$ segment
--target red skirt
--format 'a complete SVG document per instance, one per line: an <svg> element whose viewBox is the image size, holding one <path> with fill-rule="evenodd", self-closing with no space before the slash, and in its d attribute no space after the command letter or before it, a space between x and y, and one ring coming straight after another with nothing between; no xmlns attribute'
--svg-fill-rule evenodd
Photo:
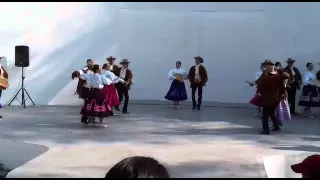
<svg viewBox="0 0 320 180"><path fill-rule="evenodd" d="M115 106L119 106L120 104L117 93L116 89L114 84L110 84L112 85L106 85L102 90L103 93L105 97L107 104L111 107Z"/></svg>

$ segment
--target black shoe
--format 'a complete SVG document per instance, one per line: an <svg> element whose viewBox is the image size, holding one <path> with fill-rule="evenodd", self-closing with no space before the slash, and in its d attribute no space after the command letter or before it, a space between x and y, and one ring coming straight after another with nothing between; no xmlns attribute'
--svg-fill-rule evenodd
<svg viewBox="0 0 320 180"><path fill-rule="evenodd" d="M0 114L0 119L3 118Z"/></svg>
<svg viewBox="0 0 320 180"><path fill-rule="evenodd" d="M296 116L300 115L299 114L295 112L294 112L292 113L291 114L291 115Z"/></svg>
<svg viewBox="0 0 320 180"><path fill-rule="evenodd" d="M84 116L82 116L81 119L81 123L82 123L86 124L88 120L88 118Z"/></svg>
<svg viewBox="0 0 320 180"><path fill-rule="evenodd" d="M200 110L200 106L197 106L197 110Z"/></svg>
<svg viewBox="0 0 320 180"><path fill-rule="evenodd" d="M282 129L279 127L275 127L271 130L274 131L280 131Z"/></svg>
<svg viewBox="0 0 320 180"><path fill-rule="evenodd" d="M259 134L265 135L269 135L270 133L270 131L263 130L259 132L261 133Z"/></svg>
<svg viewBox="0 0 320 180"><path fill-rule="evenodd" d="M197 107L193 106L192 109L195 110L196 108Z"/></svg>
<svg viewBox="0 0 320 180"><path fill-rule="evenodd" d="M120 111L119 107L117 105L115 108L116 111Z"/></svg>
<svg viewBox="0 0 320 180"><path fill-rule="evenodd" d="M121 112L124 114L130 114L130 112L124 111Z"/></svg>

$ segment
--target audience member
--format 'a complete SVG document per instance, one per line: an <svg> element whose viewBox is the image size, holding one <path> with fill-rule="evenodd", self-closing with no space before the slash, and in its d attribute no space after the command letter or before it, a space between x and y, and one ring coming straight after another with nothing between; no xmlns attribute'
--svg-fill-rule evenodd
<svg viewBox="0 0 320 180"><path fill-rule="evenodd" d="M106 178L170 178L169 174L164 166L154 159L149 157L138 156L134 156L134 157L125 158L112 167L108 172L105 177Z"/></svg>
<svg viewBox="0 0 320 180"><path fill-rule="evenodd" d="M297 164L291 166L291 168L295 173L299 173L302 174L302 178L320 178L320 155L312 155L303 160L301 163Z"/></svg>

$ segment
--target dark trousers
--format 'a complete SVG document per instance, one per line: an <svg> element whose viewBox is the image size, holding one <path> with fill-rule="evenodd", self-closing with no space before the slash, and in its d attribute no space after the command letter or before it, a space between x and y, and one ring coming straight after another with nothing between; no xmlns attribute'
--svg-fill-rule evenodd
<svg viewBox="0 0 320 180"><path fill-rule="evenodd" d="M129 99L128 87L127 87L123 84L119 82L119 83L116 84L116 87L120 103L122 102L124 96L124 104L122 110L122 112L127 112L128 105Z"/></svg>
<svg viewBox="0 0 320 180"><path fill-rule="evenodd" d="M288 95L288 101L290 108L290 112L291 114L295 113L296 97L296 87L290 86L293 88L288 88L288 87L286 88Z"/></svg>
<svg viewBox="0 0 320 180"><path fill-rule="evenodd" d="M193 107L197 107L195 106L200 107L201 105L202 99L202 95L203 85L198 83L199 84L193 84L191 85L192 91L192 97ZM195 98L195 93L197 89L198 91L198 105Z"/></svg>
<svg viewBox="0 0 320 180"><path fill-rule="evenodd" d="M276 108L278 104L278 102L267 106L263 106L262 109L262 118L263 130L265 131L269 131L269 119L270 117L272 121L275 128L279 128L279 120L276 118L275 113Z"/></svg>

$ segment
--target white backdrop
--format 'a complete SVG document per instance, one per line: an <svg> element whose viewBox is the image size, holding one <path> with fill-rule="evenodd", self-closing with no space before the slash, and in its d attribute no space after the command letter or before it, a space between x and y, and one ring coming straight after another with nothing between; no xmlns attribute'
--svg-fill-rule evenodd
<svg viewBox="0 0 320 180"><path fill-rule="evenodd" d="M92 58L99 64L104 63L107 56L117 56L118 62L122 58L128 58L131 62L131 68L134 74L134 84L131 91L131 99L142 100L163 100L170 84L167 78L168 71L175 66L175 61L180 60L187 72L194 62L193 57L199 55L204 58L210 81L204 91L204 101L211 101L241 103L246 103L254 93L254 89L247 86L244 81L253 79L256 71L258 71L260 62L267 58L282 62L290 56L298 60L296 64L303 73L306 61L318 62L320 57L319 50L320 45L319 36L320 24L316 18L319 14L320 3L159 3L155 2L143 3L74 3L0 3L0 56L7 56L10 88L3 93L3 101L8 103L17 89L21 74L19 68L14 67L14 46L22 44L30 45L30 67L26 68L26 87L36 104L64 105L81 104L77 97L73 95L77 82L70 79L71 72L84 66L86 59Z"/></svg>

